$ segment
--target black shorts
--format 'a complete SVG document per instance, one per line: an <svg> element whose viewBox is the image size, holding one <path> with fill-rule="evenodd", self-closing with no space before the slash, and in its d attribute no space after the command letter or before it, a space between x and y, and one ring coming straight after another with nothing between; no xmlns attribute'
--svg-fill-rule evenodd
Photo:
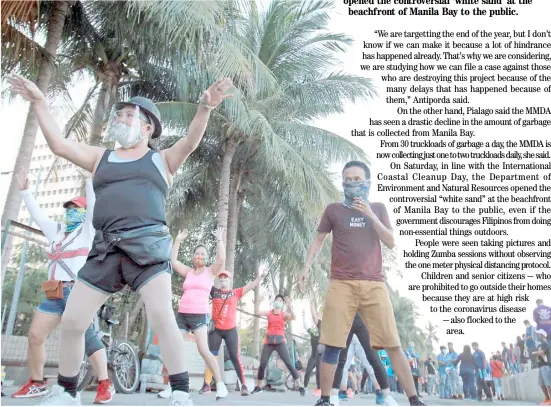
<svg viewBox="0 0 551 407"><path fill-rule="evenodd" d="M137 291L157 274L165 272L172 274L171 262L167 261L161 263L145 266L138 265L129 257L117 248L109 247L103 260L97 260L98 254L94 245L93 245L86 262L78 273L78 278L87 285L108 295L113 294L123 289L126 284L134 291Z"/></svg>
<svg viewBox="0 0 551 407"><path fill-rule="evenodd" d="M178 312L176 316L176 321L179 329L188 332L193 332L199 328L203 326L207 326L208 322L208 314L196 314L180 313Z"/></svg>

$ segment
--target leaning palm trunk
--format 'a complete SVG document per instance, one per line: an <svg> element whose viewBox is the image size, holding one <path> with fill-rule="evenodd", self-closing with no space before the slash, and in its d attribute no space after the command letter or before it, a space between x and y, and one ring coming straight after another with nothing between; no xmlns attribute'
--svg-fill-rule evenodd
<svg viewBox="0 0 551 407"><path fill-rule="evenodd" d="M28 172L30 165L38 127L38 121L31 105L26 121L19 151L17 157L14 169L14 174L23 174ZM52 12L49 18L46 41L44 49L54 58L60 43L64 24L69 8L69 1L55 1L53 7ZM12 177L2 218L2 227L5 227L7 221L17 219L21 203L21 195L19 192L15 178L16 177ZM45 94L52 78L54 68L50 61L43 60L40 65L36 83L39 89ZM10 255L12 244L11 236L9 236L4 245L2 256L1 272L2 284L4 279L6 269L10 259Z"/></svg>
<svg viewBox="0 0 551 407"><path fill-rule="evenodd" d="M234 269L235 253L237 237L238 224L240 204L242 201L239 197L239 191L241 180L241 172L240 172L234 176L231 181L229 199L227 240L226 255L226 269L232 273Z"/></svg>
<svg viewBox="0 0 551 407"><path fill-rule="evenodd" d="M107 94L107 84L104 82L102 82L94 111L94 114L91 126L89 140L89 145L101 146L101 130L102 130L105 113L105 106Z"/></svg>
<svg viewBox="0 0 551 407"><path fill-rule="evenodd" d="M107 63L108 67L103 72L99 73L102 83L95 108L93 120L91 126L91 130L89 138L89 145L102 146L102 130L106 114L117 100L118 87L121 79L120 64L115 61Z"/></svg>
<svg viewBox="0 0 551 407"><path fill-rule="evenodd" d="M228 225L229 201L231 170L231 165L238 143L230 137L225 143L224 155L223 157L220 178L218 208L217 227L227 229ZM225 241L227 236L222 236Z"/></svg>

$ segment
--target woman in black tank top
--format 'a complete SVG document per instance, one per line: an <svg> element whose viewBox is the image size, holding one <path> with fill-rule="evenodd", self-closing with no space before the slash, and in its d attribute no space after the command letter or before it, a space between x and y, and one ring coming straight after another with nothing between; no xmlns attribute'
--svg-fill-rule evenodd
<svg viewBox="0 0 551 407"><path fill-rule="evenodd" d="M84 351L84 333L101 305L114 293L118 292L126 285L140 294L144 302L149 322L158 337L164 364L168 372L172 390L172 403L179 405L190 405L189 379L184 360L184 343L176 323L171 302L172 295L170 257L171 238L165 223L164 206L168 190L165 182L152 163L152 153L148 146L150 140L160 137L162 130L160 112L153 102L143 97L134 97L126 102L115 104L107 126L106 136L108 140L117 141L121 147L114 150L123 162L109 162L106 148L79 143L64 137L49 109L44 95L35 84L18 75L7 77L13 91L32 103L43 134L53 153L94 174L94 187L97 199L94 214L95 240L85 265L79 272L79 280L75 283L62 316L58 382L42 405L80 405L80 397L77 393L78 375ZM230 95L224 95L232 85L231 80L225 79L216 82L201 95L196 115L189 127L188 134L171 147L160 152L169 180L197 147L203 137L211 111Z"/></svg>

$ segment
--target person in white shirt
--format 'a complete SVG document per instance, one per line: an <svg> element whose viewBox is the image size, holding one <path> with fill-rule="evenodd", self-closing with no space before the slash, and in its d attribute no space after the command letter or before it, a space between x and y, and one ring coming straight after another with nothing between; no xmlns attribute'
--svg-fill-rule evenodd
<svg viewBox="0 0 551 407"><path fill-rule="evenodd" d="M43 396L48 390L43 376L46 357L45 340L58 326L61 322L69 294L77 277L76 276L86 261L95 233L92 223L92 218L95 196L90 177L86 183L86 197L77 197L65 203L65 223L55 221L47 217L37 204L30 189L29 190L27 177L18 176L19 182L25 204L29 213L49 242L48 257L48 281L42 285L46 297L39 305L33 319L28 335L28 367L31 378L12 395L13 398L27 398ZM106 353L104 345L91 324L86 332L85 349L87 356L95 371L99 383L95 400L96 404L105 404L112 400L115 391L112 383L108 378Z"/></svg>

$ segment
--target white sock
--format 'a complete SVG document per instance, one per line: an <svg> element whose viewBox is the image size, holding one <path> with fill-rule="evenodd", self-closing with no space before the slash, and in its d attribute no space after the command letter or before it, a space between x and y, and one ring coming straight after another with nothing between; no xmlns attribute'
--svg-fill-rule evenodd
<svg viewBox="0 0 551 407"><path fill-rule="evenodd" d="M385 396L385 397L390 395L390 389L388 388L384 389L382 391L383 396Z"/></svg>

